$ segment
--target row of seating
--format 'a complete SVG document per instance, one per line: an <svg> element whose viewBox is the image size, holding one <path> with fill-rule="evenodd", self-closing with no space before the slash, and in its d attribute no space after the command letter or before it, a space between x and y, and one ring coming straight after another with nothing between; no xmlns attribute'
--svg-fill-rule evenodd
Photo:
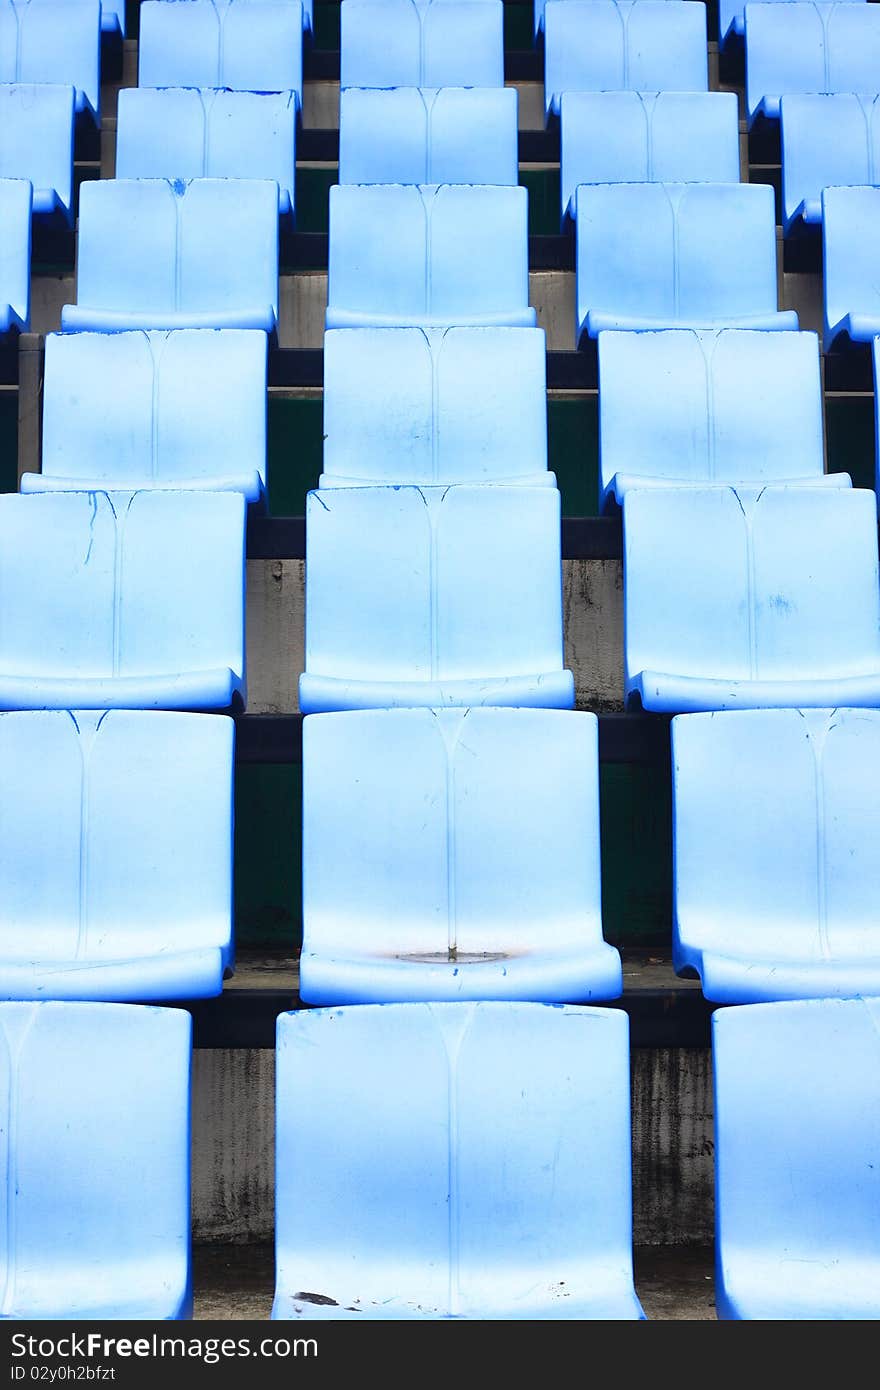
<svg viewBox="0 0 880 1390"><path fill-rule="evenodd" d="M484 1002L475 1004L361 1006L283 1013L277 1022L276 1115L276 1281L273 1317L290 1319L631 1319L645 1316L633 1283L629 1047L626 1015L617 1010ZM4 1318L71 1319L186 1319L193 1309L190 1234L190 1016L174 1009L48 1002L0 1004L0 1083L9 1117L3 1150L9 1220L3 1227ZM876 1000L829 1000L722 1009L712 1020L718 1273L715 1296L722 1317L769 1319L876 1318L878 1158L878 1006ZM785 1251L785 1279L779 1279L779 1251Z"/></svg>

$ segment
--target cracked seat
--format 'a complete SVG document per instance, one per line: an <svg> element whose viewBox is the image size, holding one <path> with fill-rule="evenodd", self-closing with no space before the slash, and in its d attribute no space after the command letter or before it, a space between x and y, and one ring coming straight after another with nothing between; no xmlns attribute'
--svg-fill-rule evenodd
<svg viewBox="0 0 880 1390"><path fill-rule="evenodd" d="M779 119L781 98L790 93L874 93L877 88L877 73L880 62L880 11L872 4L819 0L791 0L760 3L750 0L745 15L746 111L749 128L760 115L774 122Z"/></svg>
<svg viewBox="0 0 880 1390"><path fill-rule="evenodd" d="M119 708L223 709L244 704L244 499L240 494L174 491L113 491L0 496L0 709L96 709Z"/></svg>
<svg viewBox="0 0 880 1390"><path fill-rule="evenodd" d="M771 709L677 716L672 722L674 809L674 909L673 958L677 971L699 974L706 997L724 1004L880 993L880 944L876 908L880 886L876 848L880 824L880 711L865 709Z"/></svg>
<svg viewBox="0 0 880 1390"><path fill-rule="evenodd" d="M42 472L21 475L22 492L122 488L218 489L242 492L248 502L259 502L265 490L267 341L264 333L235 330L180 330L168 333L158 332L50 334L46 336L43 387Z"/></svg>
<svg viewBox="0 0 880 1390"><path fill-rule="evenodd" d="M309 1004L471 999L511 999L584 1002L617 997L623 988L619 953L602 939L600 893L597 719L594 714L532 709L473 708L372 710L309 716L303 725L304 921L299 994ZM347 845L344 870L324 849L330 833Z"/></svg>
<svg viewBox="0 0 880 1390"><path fill-rule="evenodd" d="M220 716L130 710L88 711L4 712L0 721L0 999L44 999L145 1001L218 995L232 963L232 846L233 720Z"/></svg>
<svg viewBox="0 0 880 1390"><path fill-rule="evenodd" d="M341 88L378 88L504 87L503 5L500 0L347 0L340 13L340 66Z"/></svg>
<svg viewBox="0 0 880 1390"><path fill-rule="evenodd" d="M880 1316L880 1081L880 1002L876 998L811 1000L718 1009L713 1017L716 1184L716 1303L719 1317L728 1320L877 1320Z"/></svg>
<svg viewBox="0 0 880 1390"><path fill-rule="evenodd" d="M628 1019L618 1010L485 1002L470 1004L371 1005L282 1013L277 1023L276 1188L276 1284L272 1318L291 1320L455 1319L506 1320L636 1320L644 1317L633 1283Z"/></svg>
<svg viewBox="0 0 880 1390"><path fill-rule="evenodd" d="M27 330L30 314L30 282L32 191L30 182L20 179L0 178L0 336L14 330Z"/></svg>
<svg viewBox="0 0 880 1390"><path fill-rule="evenodd" d="M311 2L305 7L297 0L188 0L184 4L161 0L144 0L140 7L140 30L138 46L138 86L144 88L208 88L250 92L294 92L301 107L303 86L303 30L311 27Z"/></svg>
<svg viewBox="0 0 880 1390"><path fill-rule="evenodd" d="M349 184L464 184L517 185L518 181L517 92L512 88L477 88L451 87L436 89L400 87L388 90L343 89L340 95L339 130L339 182Z"/></svg>
<svg viewBox="0 0 880 1390"><path fill-rule="evenodd" d="M574 700L573 677L563 666L559 492L551 487L461 485L449 487L377 486L311 491L306 505L306 658L299 689L302 713L391 706L506 705L570 708Z"/></svg>
<svg viewBox="0 0 880 1390"><path fill-rule="evenodd" d="M826 353L847 343L871 343L880 333L880 284L876 272L875 240L880 222L880 187L830 187L822 191L824 330L823 345Z"/></svg>
<svg viewBox="0 0 880 1390"><path fill-rule="evenodd" d="M880 591L878 577L876 501L872 490L802 485L796 486L629 489L623 503L624 552L625 696L627 705L673 713L742 708L880 706Z"/></svg>
<svg viewBox="0 0 880 1390"><path fill-rule="evenodd" d="M73 87L47 84L0 84L0 178L24 179L33 185L33 215L47 217L58 211L70 223L73 216L73 170L75 95Z"/></svg>
<svg viewBox="0 0 880 1390"><path fill-rule="evenodd" d="M4 1220L0 1245L4 1277L0 1319L74 1321L188 1319L192 1310L190 1266L190 1108L191 1018L186 1010L110 1004L42 1002L0 1004L0 1087L3 1113L2 1160Z"/></svg>
<svg viewBox="0 0 880 1390"><path fill-rule="evenodd" d="M791 94L783 96L780 105L780 131L782 152L783 227L787 235L796 227L819 226L822 221L822 193L828 187L872 186L880 180L880 176L875 176L876 156L880 156L880 97L840 93L831 95Z"/></svg>
<svg viewBox="0 0 880 1390"><path fill-rule="evenodd" d="M248 179L138 180L94 180L81 187L77 253L77 303L63 306L61 330L115 332L128 329L237 328L275 332L278 312L279 189L273 181ZM169 0L154 0L178 9Z"/></svg>
<svg viewBox="0 0 880 1390"><path fill-rule="evenodd" d="M27 84L57 84L75 87L77 112L86 114L96 122L100 119L100 59L102 8L99 0L5 0L0 0L0 83Z"/></svg>
<svg viewBox="0 0 880 1390"><path fill-rule="evenodd" d="M546 354L544 330L534 328L450 328L441 330L365 328L329 330L324 338L324 438L322 488L382 483L419 485L494 482L555 486L555 475L547 470Z"/></svg>

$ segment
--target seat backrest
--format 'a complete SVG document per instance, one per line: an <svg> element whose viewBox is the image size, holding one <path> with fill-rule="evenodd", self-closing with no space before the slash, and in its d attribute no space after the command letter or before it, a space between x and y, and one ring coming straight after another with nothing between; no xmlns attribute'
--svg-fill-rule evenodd
<svg viewBox="0 0 880 1390"><path fill-rule="evenodd" d="M781 96L790 93L876 92L877 72L880 62L880 11L873 4L854 4L850 1L793 0L789 3L760 3L750 0L745 20L746 66L746 107L750 125L760 111L770 119L779 118Z"/></svg>
<svg viewBox="0 0 880 1390"><path fill-rule="evenodd" d="M743 488L677 488L628 491L624 501L624 546L625 662L627 681L643 670L711 678L758 679L820 678L856 668L866 672L880 668L880 606L874 493L868 490L780 485L753 492Z"/></svg>
<svg viewBox="0 0 880 1390"><path fill-rule="evenodd" d="M0 178L0 334L14 324L26 328L30 310L30 282L32 191L31 184L23 180Z"/></svg>
<svg viewBox="0 0 880 1390"><path fill-rule="evenodd" d="M237 178L273 180L279 186L279 211L286 215L294 210L296 103L295 93L262 93L222 90L129 88L120 90L117 121L116 177L126 179L154 179Z"/></svg>
<svg viewBox="0 0 880 1390"><path fill-rule="evenodd" d="M66 479L103 480L116 488L138 483L230 479L254 469L265 483L267 344L265 333L234 330L183 330L172 332L50 334L46 336L43 399L42 475Z"/></svg>
<svg viewBox="0 0 880 1390"><path fill-rule="evenodd" d="M578 322L583 323L589 312L672 328L678 323L720 324L743 317L776 314L778 302L774 192L768 184L676 184L654 183L581 186L577 192L576 213ZM735 258L723 253L720 235L722 227L729 245L736 246Z"/></svg>
<svg viewBox="0 0 880 1390"><path fill-rule="evenodd" d="M340 52L341 88L446 87L503 87L504 81L503 0L428 0L427 4L411 0L347 0L340 14Z"/></svg>
<svg viewBox="0 0 880 1390"><path fill-rule="evenodd" d="M225 667L239 674L244 671L244 499L237 493L131 492L80 492L31 496L11 494L0 499L0 671L9 676L50 677L164 675Z"/></svg>
<svg viewBox="0 0 880 1390"><path fill-rule="evenodd" d="M278 192L276 184L263 180L212 179L178 180L118 180L91 181L81 187L77 263L77 304L122 315L119 327L125 327L125 313L151 318L151 326L161 328L170 315L210 313L214 320L228 312L233 318L254 308L271 308L278 317ZM187 7L168 4L171 9Z"/></svg>
<svg viewBox="0 0 880 1390"><path fill-rule="evenodd" d="M324 481L341 480L420 484L533 479L547 467L546 351L544 330L524 328L485 328L436 330L364 328L327 331L324 341Z"/></svg>
<svg viewBox="0 0 880 1390"><path fill-rule="evenodd" d="M228 0L227 4L209 0L189 0L184 4L158 0L144 0L140 10L140 33L138 49L138 84L142 87L178 87L219 88L256 92L295 92L301 104L302 96L303 7L299 0Z"/></svg>
<svg viewBox="0 0 880 1390"><path fill-rule="evenodd" d="M232 791L234 726L231 718L180 713L111 710L107 711L37 711L0 714L0 953L5 961L48 959L67 943L63 962L87 962L130 955L213 946L228 948L232 931Z"/></svg>
<svg viewBox="0 0 880 1390"><path fill-rule="evenodd" d="M517 93L514 88L447 88L436 90L400 87L388 90L343 89L340 96L339 183L359 184L442 184L447 183L513 185L518 183Z"/></svg>
<svg viewBox="0 0 880 1390"><path fill-rule="evenodd" d="M19 0L0 0L0 83L49 84L69 85L75 87L77 111L89 110L96 118L100 113L100 75L101 7L100 0Z"/></svg>
<svg viewBox="0 0 880 1390"><path fill-rule="evenodd" d="M713 331L677 330L641 333L603 331L598 339L599 381L600 496L612 492L617 475L680 482L767 482L820 477L824 472L823 407L818 336L814 333L776 333L729 329Z"/></svg>
<svg viewBox="0 0 880 1390"><path fill-rule="evenodd" d="M719 37L722 48L730 34L744 35L745 30L745 0L719 0Z"/></svg>
<svg viewBox="0 0 880 1390"><path fill-rule="evenodd" d="M735 93L703 92L694 93L617 91L613 92L565 92L561 104L561 211L575 213L574 194L579 184L638 182L740 182L738 106Z"/></svg>
<svg viewBox="0 0 880 1390"><path fill-rule="evenodd" d="M307 497L306 669L333 677L414 681L512 675L561 669L560 496L554 487L422 487L337 488L330 500L317 491Z"/></svg>
<svg viewBox="0 0 880 1390"><path fill-rule="evenodd" d="M309 716L303 725L304 933L309 951L337 959L351 953L387 958L459 952L463 958L487 953L540 954L587 947L601 939L597 721L593 714L537 709L474 708L373 710ZM344 864L326 852L327 843L345 845Z"/></svg>
<svg viewBox="0 0 880 1390"><path fill-rule="evenodd" d="M312 1317L317 1308L311 1289L323 1295L317 1316L345 1315L346 1307L363 1307L364 1316L444 1316L572 1317L574 1300L586 1316L587 1288L609 1303L628 1302L631 1317L639 1315L632 1287L628 1023L621 1011L526 1004L362 1006L282 1014L278 1019L276 1141L276 1315Z"/></svg>
<svg viewBox="0 0 880 1390"><path fill-rule="evenodd" d="M780 128L782 147L783 212L787 229L799 213L807 223L821 221L821 197L824 189L831 186L862 186L880 184L880 98L840 93L831 95L787 94L780 102Z"/></svg>
<svg viewBox="0 0 880 1390"><path fill-rule="evenodd" d="M880 1005L876 999L820 1000L723 1008L713 1016L713 1056L715 1109L717 1300L728 1316L755 1318L854 1319L878 1317L877 1278L880 1244L876 1214L880 1200Z"/></svg>
<svg viewBox="0 0 880 1390"><path fill-rule="evenodd" d="M418 322L426 317L452 325L486 319L500 324L527 313L529 300L528 270L527 191L522 187L496 187L484 185L334 185L329 192L329 232L328 327L351 326L338 320L345 316L366 325Z"/></svg>
<svg viewBox="0 0 880 1390"><path fill-rule="evenodd" d="M0 178L26 179L33 185L35 211L51 211L54 193L66 214L72 211L75 92L73 87L47 84L0 84Z"/></svg>
<svg viewBox="0 0 880 1390"><path fill-rule="evenodd" d="M876 853L880 821L880 711L863 709L821 710L775 709L678 716L672 723L674 806L675 932L683 947L765 960L771 957L816 961L877 955L876 906L880 892L880 866Z"/></svg>
<svg viewBox="0 0 880 1390"><path fill-rule="evenodd" d="M831 330L847 316L858 315L868 320L873 332L873 323L880 320L880 284L876 272L876 249L878 229L880 225L880 187L829 187L822 192L823 277L825 308L825 350L829 350Z"/></svg>
<svg viewBox="0 0 880 1390"><path fill-rule="evenodd" d="M547 0L544 15L545 43L545 111L559 113L561 96L568 91L706 92L708 88L706 6L693 0Z"/></svg>
<svg viewBox="0 0 880 1390"><path fill-rule="evenodd" d="M0 1002L0 1104L13 1123L5 1127L0 1155L5 1206L10 1218L2 1227L2 1259L6 1274L2 1310L4 1318L87 1317L90 1308L122 1318L188 1317L190 1222L190 1094L191 1018L185 1010L109 1004Z"/></svg>

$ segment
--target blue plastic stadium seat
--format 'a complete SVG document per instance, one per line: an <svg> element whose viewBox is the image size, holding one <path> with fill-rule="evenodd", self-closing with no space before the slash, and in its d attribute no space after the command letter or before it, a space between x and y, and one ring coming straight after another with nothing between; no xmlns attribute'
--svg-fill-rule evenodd
<svg viewBox="0 0 880 1390"><path fill-rule="evenodd" d="M717 1009L713 1019L715 1134L716 1304L719 1318L745 1320L878 1320L880 1314L880 1042L880 999L812 1000Z"/></svg>
<svg viewBox="0 0 880 1390"><path fill-rule="evenodd" d="M429 90L402 87L389 90L344 89L340 97L339 183L360 184L441 184L446 183L516 185L518 181L517 93L515 88L449 88Z"/></svg>
<svg viewBox="0 0 880 1390"><path fill-rule="evenodd" d="M210 996L221 993L224 970L232 964L232 846L233 720L221 716L113 710L20 712L0 714L0 998L139 1001Z"/></svg>
<svg viewBox="0 0 880 1390"><path fill-rule="evenodd" d="M0 496L0 709L224 708L244 703L244 499L240 494L195 492L90 492Z"/></svg>
<svg viewBox="0 0 880 1390"><path fill-rule="evenodd" d="M630 489L623 500L626 703L671 713L733 708L871 706L880 705L880 590L878 586L877 521L874 493L868 490L799 485L756 489L712 487Z"/></svg>
<svg viewBox="0 0 880 1390"><path fill-rule="evenodd" d="M185 1319L191 1317L190 1240L190 1109L191 1017L186 1010L112 1004L41 1002L0 1004L0 1086L5 1123L3 1136L4 1220L0 1242L5 1274L2 1319L76 1321Z"/></svg>
<svg viewBox="0 0 880 1390"><path fill-rule="evenodd" d="M306 669L299 682L302 713L391 706L510 705L570 708L575 698L572 674L563 668L559 492L554 487L362 487L310 492L306 503Z"/></svg>
<svg viewBox="0 0 880 1390"><path fill-rule="evenodd" d="M33 214L50 215L58 209L70 222L73 210L73 166L75 95L73 87L47 84L1 84L0 89L0 178L24 179L30 182L33 189Z"/></svg>
<svg viewBox="0 0 880 1390"><path fill-rule="evenodd" d="M295 155L297 108L294 93L259 93L188 89L127 88L119 92L117 126L116 177L126 179L150 179L241 178L273 180L279 187L279 214L291 217L294 211Z"/></svg>
<svg viewBox="0 0 880 1390"><path fill-rule="evenodd" d="M546 351L544 330L534 328L453 328L441 330L367 328L332 330L324 338L324 435L322 487L380 483L410 484L502 482L555 485L555 475L547 470Z"/></svg>
<svg viewBox="0 0 880 1390"><path fill-rule="evenodd" d="M565 92L561 104L561 205L563 218L575 215L575 195L578 185L636 182L740 182L740 157L737 96L733 93L643 93L623 91L615 92Z"/></svg>
<svg viewBox="0 0 880 1390"><path fill-rule="evenodd" d="M142 87L223 88L238 91L296 93L299 106L302 100L303 72L302 66L304 10L300 0L189 0L185 3L172 3L168 0L144 0L140 9L140 33L138 49L138 85Z"/></svg>
<svg viewBox="0 0 880 1390"><path fill-rule="evenodd" d="M278 187L268 180L221 179L167 180L119 180L88 181L80 189L77 265L77 303L62 309L62 329L113 332L127 329L244 328L275 332L278 308ZM167 0L149 0L174 8Z"/></svg>
<svg viewBox="0 0 880 1390"><path fill-rule="evenodd" d="M25 473L20 480L22 492L116 488L224 489L242 492L250 503L263 496L266 458L267 335L237 330L181 330L172 333L54 334L46 335L43 389L42 473Z"/></svg>
<svg viewBox="0 0 880 1390"><path fill-rule="evenodd" d="M876 851L880 819L880 711L864 709L774 709L677 716L672 723L675 820L674 964L679 971L697 972L708 999L735 1004L784 999L880 994L880 939L876 907L880 882Z"/></svg>
<svg viewBox="0 0 880 1390"><path fill-rule="evenodd" d="M30 311L30 281L32 190L31 184L25 180L0 178L0 336L14 329L27 329Z"/></svg>
<svg viewBox="0 0 880 1390"><path fill-rule="evenodd" d="M735 34L741 37L745 34L745 0L719 0L719 35L720 47L724 48L731 36Z"/></svg>
<svg viewBox="0 0 880 1390"><path fill-rule="evenodd" d="M329 192L329 263L327 328L360 327L536 326L536 312L529 304L527 211L528 196L526 188L481 185L333 185ZM476 9L484 0L466 0Z"/></svg>
<svg viewBox="0 0 880 1390"><path fill-rule="evenodd" d="M517 1320L619 1320L644 1318L632 1281L631 1147L628 1018L619 1010L486 1002L476 1003L376 1005L282 1013L277 1023L276 1140L276 1285L272 1318L294 1320L432 1319Z"/></svg>
<svg viewBox="0 0 880 1390"><path fill-rule="evenodd" d="M737 327L767 330L798 329L797 313L778 311L777 267L774 192L768 184L712 184L626 183L578 187L576 197L576 272L578 339L595 338L602 329L724 328ZM724 247L736 246L736 255L728 254ZM569 0L550 0L561 5Z"/></svg>
<svg viewBox="0 0 880 1390"><path fill-rule="evenodd" d="M622 991L621 957L602 937L599 847L598 723L594 714L542 709L385 709L314 715L303 724L303 942L299 995L309 1004L491 999L579 1002L616 998ZM325 853L330 841L346 845L344 861Z"/></svg>
<svg viewBox="0 0 880 1390"><path fill-rule="evenodd" d="M580 91L703 92L708 90L706 5L692 0L548 0L545 9L545 111L558 115L563 93Z"/></svg>
<svg viewBox="0 0 880 1390"><path fill-rule="evenodd" d="M813 333L773 333L728 329L711 331L677 330L641 333L603 332L598 339L599 401L600 500L603 510L622 500L628 489L682 483L758 484L772 482L803 482L850 486L848 474L824 474L823 404L818 336Z"/></svg>
<svg viewBox="0 0 880 1390"><path fill-rule="evenodd" d="M76 109L98 119L100 112L100 70L101 6L98 0L0 0L0 83L49 84L72 85L76 91Z"/></svg>
<svg viewBox="0 0 880 1390"><path fill-rule="evenodd" d="M759 114L772 120L779 118L781 97L789 93L876 92L878 85L878 68L880 64L880 11L875 4L833 3L814 3L810 0L789 0L785 3L759 3L749 0L745 20L746 70L746 108L750 127Z"/></svg>
<svg viewBox="0 0 880 1390"><path fill-rule="evenodd" d="M503 3L499 0L346 0L340 12L340 50L341 88L382 88L503 87L504 79Z"/></svg>
<svg viewBox="0 0 880 1390"><path fill-rule="evenodd" d="M877 236L880 229L880 187L831 187L822 192L822 225L824 276L824 348L827 353L841 336L855 342L871 342L880 332L880 282L877 275Z"/></svg>
<svg viewBox="0 0 880 1390"><path fill-rule="evenodd" d="M818 225L822 219L822 192L829 186L867 186L880 183L876 160L880 153L880 97L840 93L832 95L788 94L780 102L780 128L782 149L783 223L786 234L797 224Z"/></svg>
<svg viewBox="0 0 880 1390"><path fill-rule="evenodd" d="M101 23L102 31L111 33L118 32L121 38L125 38L126 28L126 16L125 12L126 0L101 0Z"/></svg>

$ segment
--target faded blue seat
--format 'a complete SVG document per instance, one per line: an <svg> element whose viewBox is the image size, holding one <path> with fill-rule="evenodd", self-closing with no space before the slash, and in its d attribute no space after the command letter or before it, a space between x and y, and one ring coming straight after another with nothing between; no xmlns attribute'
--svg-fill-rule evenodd
<svg viewBox="0 0 880 1390"><path fill-rule="evenodd" d="M855 342L871 342L880 332L880 282L877 275L877 236L880 229L880 187L830 187L822 192L822 224L824 284L824 351L829 352L840 336Z"/></svg>
<svg viewBox="0 0 880 1390"><path fill-rule="evenodd" d="M716 1304L719 1318L745 1320L875 1320L880 1318L880 1046L880 999L798 1001L719 1009L713 1017L715 1140Z"/></svg>
<svg viewBox="0 0 880 1390"><path fill-rule="evenodd" d="M579 1003L618 997L623 989L619 952L603 940L600 897L598 723L593 713L538 709L419 709L366 710L310 716L303 724L304 893L300 996L308 1004L494 999ZM325 853L329 838L346 845L344 864Z"/></svg>
<svg viewBox="0 0 880 1390"><path fill-rule="evenodd" d="M551 487L460 486L362 487L310 492L306 508L306 668L299 681L302 713L391 706L510 705L571 708L574 698L573 677L563 667L559 492Z"/></svg>
<svg viewBox="0 0 880 1390"><path fill-rule="evenodd" d="M705 996L725 1004L801 998L880 994L880 925L877 918L880 877L876 848L880 834L880 711L869 709L770 709L676 716L672 724L675 870L673 956L677 971L698 973Z"/></svg>
<svg viewBox="0 0 880 1390"><path fill-rule="evenodd" d="M769 333L735 329L707 331L603 332L598 339L599 404L600 502L604 510L631 489L680 483L703 485L714 483L755 485L776 482L803 482L850 486L849 475L824 473L823 404L818 336L813 333Z"/></svg>
<svg viewBox="0 0 880 1390"><path fill-rule="evenodd" d="M242 492L250 503L259 500L265 488L266 438L267 335L239 330L181 330L171 333L47 334L43 383L42 472L23 474L20 489L25 492L118 488L224 489Z"/></svg>
<svg viewBox="0 0 880 1390"><path fill-rule="evenodd" d="M878 586L877 521L874 493L870 490L799 485L758 488L700 488L630 489L623 500L626 703L671 713L734 708L868 706L880 705L880 590Z"/></svg>
<svg viewBox="0 0 880 1390"><path fill-rule="evenodd" d="M791 0L785 3L759 3L749 0L745 17L746 105L749 126L760 114L772 120L779 118L781 97L790 93L876 92L880 66L880 12L874 4L853 3L849 0L833 3Z"/></svg>
<svg viewBox="0 0 880 1390"><path fill-rule="evenodd" d="M232 960L232 799L234 722L229 718L185 713L81 710L4 713L0 724L0 998L144 1001L217 995Z"/></svg>
<svg viewBox="0 0 880 1390"><path fill-rule="evenodd" d="M788 94L780 102L780 128L782 152L783 223L786 234L797 224L818 225L822 220L822 192L829 186L867 186L880 183L876 160L880 153L880 97L843 93L831 95Z"/></svg>
<svg viewBox="0 0 880 1390"><path fill-rule="evenodd" d="M719 45L722 49L733 34L743 37L745 30L745 0L719 0Z"/></svg>
<svg viewBox="0 0 880 1390"><path fill-rule="evenodd" d="M409 484L502 482L555 485L555 475L547 470L546 347L544 330L533 328L451 328L443 330L366 328L331 330L324 337L323 460L322 487L383 483Z"/></svg>
<svg viewBox="0 0 880 1390"><path fill-rule="evenodd" d="M343 89L340 96L339 182L355 184L442 184L446 183L516 185L518 181L517 93L514 88L447 88L435 90L400 87L388 90Z"/></svg>
<svg viewBox="0 0 880 1390"><path fill-rule="evenodd" d="M778 311L777 265L774 192L768 184L710 184L626 183L578 187L576 197L576 269L577 329L580 341L605 329L721 328L736 327L769 330L798 329L797 313ZM723 227L725 243L737 246L736 257L725 254L718 234ZM564 5L570 0L550 0Z"/></svg>
<svg viewBox="0 0 880 1390"><path fill-rule="evenodd" d="M280 1014L277 1026L276 1191L276 1284L272 1318L293 1320L452 1319L497 1320L624 1320L644 1317L633 1283L628 1019L618 1010L485 1002L470 1004L371 1005Z"/></svg>
<svg viewBox="0 0 880 1390"><path fill-rule="evenodd" d="M545 114L559 114L562 94L579 91L706 92L708 88L706 6L693 0L548 0L544 12L545 52Z"/></svg>
<svg viewBox="0 0 880 1390"><path fill-rule="evenodd" d="M77 303L62 309L62 329L113 332L129 329L244 328L275 332L278 308L278 186L271 181L242 179L126 180L88 181L80 189L77 259ZM173 8L168 0L149 0Z"/></svg>
<svg viewBox="0 0 880 1390"><path fill-rule="evenodd" d="M0 0L0 83L70 85L76 89L76 112L87 112L97 120L100 114L101 0L24 0Z"/></svg>
<svg viewBox="0 0 880 1390"><path fill-rule="evenodd" d="M191 1019L186 1010L110 1004L42 1002L0 1004L0 1088L4 1113L12 1119L4 1135L4 1221L0 1238L5 1277L1 1318L50 1321L173 1320L191 1317L190 1232L190 1109Z"/></svg>
<svg viewBox="0 0 880 1390"><path fill-rule="evenodd" d="M651 93L619 91L611 92L565 92L561 102L561 206L563 218L575 215L575 195L578 185L636 182L740 182L740 156L737 96L732 92Z"/></svg>
<svg viewBox="0 0 880 1390"><path fill-rule="evenodd" d="M273 180L279 187L279 214L292 217L294 210L295 161L297 106L293 92L266 94L218 90L129 88L119 92L117 124L116 177L124 179L151 179L240 178Z"/></svg>
<svg viewBox="0 0 880 1390"><path fill-rule="evenodd" d="M525 188L481 185L336 185L329 192L329 258L327 328L360 327L536 326L536 312L529 304L527 207L529 198ZM465 0L476 9L484 0Z"/></svg>
<svg viewBox="0 0 880 1390"><path fill-rule="evenodd" d="M101 23L103 32L117 32L124 39L126 30L125 0L101 0Z"/></svg>
<svg viewBox="0 0 880 1390"><path fill-rule="evenodd" d="M244 704L244 498L238 493L153 492L83 492L28 496L10 494L0 497L0 709L224 708Z"/></svg>
<svg viewBox="0 0 880 1390"><path fill-rule="evenodd" d="M75 95L73 87L47 84L2 84L0 88L0 178L24 179L31 183L33 190L33 214L49 215L59 210L69 222L73 214L73 170Z"/></svg>
<svg viewBox="0 0 880 1390"><path fill-rule="evenodd" d="M30 279L32 192L31 184L25 180L0 178L0 335L7 333L12 329L27 329L30 312Z"/></svg>
<svg viewBox="0 0 880 1390"><path fill-rule="evenodd" d="M341 88L381 88L504 87L503 5L500 0L346 0L340 11L340 54Z"/></svg>
<svg viewBox="0 0 880 1390"><path fill-rule="evenodd" d="M302 101L303 73L302 67L304 10L300 0L189 0L185 3L172 3L168 0L144 0L141 6L138 52L138 86L210 88L257 92L295 92L300 106Z"/></svg>

